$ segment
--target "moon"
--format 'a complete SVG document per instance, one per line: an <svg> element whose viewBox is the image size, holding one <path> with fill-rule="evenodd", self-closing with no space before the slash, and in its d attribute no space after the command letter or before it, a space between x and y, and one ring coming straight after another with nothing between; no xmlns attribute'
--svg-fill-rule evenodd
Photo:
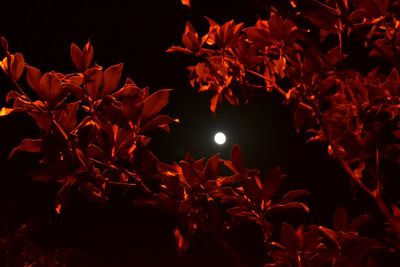
<svg viewBox="0 0 400 267"><path fill-rule="evenodd" d="M214 139L215 143L219 145L223 145L226 141L226 137L224 133L220 132L219 132L215 134Z"/></svg>

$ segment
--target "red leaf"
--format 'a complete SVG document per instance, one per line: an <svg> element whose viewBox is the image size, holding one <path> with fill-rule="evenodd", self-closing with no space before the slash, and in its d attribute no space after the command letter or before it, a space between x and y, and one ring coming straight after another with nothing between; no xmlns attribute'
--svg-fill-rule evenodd
<svg viewBox="0 0 400 267"><path fill-rule="evenodd" d="M349 223L346 211L344 208L340 207L338 208L337 208L334 214L333 221L333 229L335 229L337 231L347 231L349 226Z"/></svg>
<svg viewBox="0 0 400 267"><path fill-rule="evenodd" d="M56 121L60 123L65 130L69 132L75 128L77 121L77 114L79 107L79 102L74 102L68 104L65 110L59 111L56 114Z"/></svg>
<svg viewBox="0 0 400 267"><path fill-rule="evenodd" d="M164 89L156 92L150 96L146 99L145 99L142 112L142 120L145 121L149 118L153 117L155 115L163 109L168 103L169 99L169 95L171 91L171 89Z"/></svg>
<svg viewBox="0 0 400 267"><path fill-rule="evenodd" d="M57 99L61 94L63 89L61 81L57 76L57 74L53 72L48 72L50 73L45 73L40 80L39 84L40 88L40 89L43 93L45 98L43 99L47 101L49 105L53 105Z"/></svg>
<svg viewBox="0 0 400 267"><path fill-rule="evenodd" d="M114 91L117 87L120 81L123 65L121 62L120 64L114 65L108 68L104 73L104 85L103 89L102 96L107 95L108 95Z"/></svg>
<svg viewBox="0 0 400 267"><path fill-rule="evenodd" d="M219 101L219 98L220 94L215 94L212 98L210 102L210 110L215 114L216 109Z"/></svg>
<svg viewBox="0 0 400 267"><path fill-rule="evenodd" d="M208 180L215 179L219 174L220 167L220 163L219 154L216 154L207 161L204 172L205 172L205 179Z"/></svg>
<svg viewBox="0 0 400 267"><path fill-rule="evenodd" d="M0 113L0 117L9 115L11 113L15 110L12 108L3 107L2 109L1 107Z"/></svg>
<svg viewBox="0 0 400 267"><path fill-rule="evenodd" d="M199 51L200 49L200 43L198 39L198 36L192 25L188 22L186 24L185 32L182 37L182 41L186 48L191 51L195 53Z"/></svg>
<svg viewBox="0 0 400 267"><path fill-rule="evenodd" d="M243 180L244 179L245 179L243 175L239 174L234 174L236 175L221 177L217 178L216 182L218 186L223 187L227 186L231 186L233 184Z"/></svg>
<svg viewBox="0 0 400 267"><path fill-rule="evenodd" d="M186 54L192 54L192 50L191 52L189 49L178 46L170 46L172 47L168 48L166 52L169 53L180 52Z"/></svg>
<svg viewBox="0 0 400 267"><path fill-rule="evenodd" d="M90 40L89 40L84 47L83 51L82 52L82 64L85 69L87 69L89 66L92 60L93 56L94 53L92 44L91 44Z"/></svg>
<svg viewBox="0 0 400 267"><path fill-rule="evenodd" d="M190 0L181 0L181 2L182 4L187 6L190 7Z"/></svg>
<svg viewBox="0 0 400 267"><path fill-rule="evenodd" d="M92 99L97 99L99 96L102 85L103 87L104 76L101 70L96 68L97 69L89 69L85 83L87 92Z"/></svg>
<svg viewBox="0 0 400 267"><path fill-rule="evenodd" d="M287 223L283 223L282 225L281 234L281 241L284 246L285 244L286 249L290 251L291 253L295 253L300 246L299 241L297 237L296 231L288 224Z"/></svg>
<svg viewBox="0 0 400 267"><path fill-rule="evenodd" d="M24 58L22 54L18 53L17 52L14 56L14 60L12 60L11 66L11 70L12 80L15 81L19 80L23 72L25 64Z"/></svg>
<svg viewBox="0 0 400 267"><path fill-rule="evenodd" d="M25 152L36 153L41 152L42 140L43 139L24 139L19 146L15 147L11 152L9 156L9 158L12 158L16 153L21 152Z"/></svg>
<svg viewBox="0 0 400 267"><path fill-rule="evenodd" d="M84 69L82 65L81 59L82 57L82 52L78 46L76 44L72 43L71 46L71 58L75 67L78 71L83 71Z"/></svg>
<svg viewBox="0 0 400 267"><path fill-rule="evenodd" d="M148 132L154 130L158 128L162 128L163 129L168 131L169 128L164 127L174 122L179 123L179 121L178 119L174 119L166 115L160 115L149 121L140 129L140 133Z"/></svg>
<svg viewBox="0 0 400 267"><path fill-rule="evenodd" d="M232 159L232 162L233 166L237 172L242 173L244 169L243 162L244 162L240 147L236 144L235 144L232 149L231 155Z"/></svg>
<svg viewBox="0 0 400 267"><path fill-rule="evenodd" d="M286 203L290 202L294 200L298 200L300 198L307 197L305 196L310 196L310 192L303 190L292 190L294 191L290 191L284 195L279 203Z"/></svg>
<svg viewBox="0 0 400 267"><path fill-rule="evenodd" d="M39 69L30 66L26 66L26 79L28 84L42 100L43 99L45 98L45 95L41 88L39 84L42 77L42 74Z"/></svg>
<svg viewBox="0 0 400 267"><path fill-rule="evenodd" d="M8 41L2 36L0 37L1 39L1 45L4 51L7 52L8 52L8 46L9 48Z"/></svg>
<svg viewBox="0 0 400 267"><path fill-rule="evenodd" d="M76 178L72 176L69 176L64 179L64 183L57 193L56 198L55 205L55 209L58 214L60 214L62 206L64 205L69 196L71 189L76 182Z"/></svg>
<svg viewBox="0 0 400 267"><path fill-rule="evenodd" d="M35 120L35 122L38 126L41 129L45 132L46 132L50 131L51 127L51 122L50 118L43 113L38 111L31 111L27 113Z"/></svg>
<svg viewBox="0 0 400 267"><path fill-rule="evenodd" d="M74 65L78 71L83 72L89 67L93 57L93 46L92 46L90 41L88 41L83 50L83 52L76 44L72 43L71 46L71 57Z"/></svg>
<svg viewBox="0 0 400 267"><path fill-rule="evenodd" d="M337 240L337 234L332 230L323 226L319 226L318 228L327 238L335 243L337 247L341 247L340 246Z"/></svg>
<svg viewBox="0 0 400 267"><path fill-rule="evenodd" d="M186 250L188 245L187 244L187 243L183 237L179 229L180 228L176 228L174 232L174 235L176 239L177 243L177 250L180 252L182 252Z"/></svg>
<svg viewBox="0 0 400 267"><path fill-rule="evenodd" d="M280 168L278 167L268 172L263 184L263 194L264 200L269 200L277 193L280 188L283 179L283 175Z"/></svg>
<svg viewBox="0 0 400 267"><path fill-rule="evenodd" d="M334 65L335 65L342 60L341 55L342 57L341 53L340 46L336 46L328 51L325 55L325 59L329 64Z"/></svg>

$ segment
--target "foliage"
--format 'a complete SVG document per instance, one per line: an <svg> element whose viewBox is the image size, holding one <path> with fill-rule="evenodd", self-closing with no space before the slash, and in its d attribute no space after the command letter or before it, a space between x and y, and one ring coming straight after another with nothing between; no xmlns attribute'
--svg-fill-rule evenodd
<svg viewBox="0 0 400 267"><path fill-rule="evenodd" d="M65 74L54 71L44 73L26 63L22 54L10 52L7 39L1 38L4 57L0 65L13 87L5 99L13 104L0 110L1 117L20 112L32 118L40 130L40 139L25 139L11 151L10 157L22 152L37 153L40 157L41 171L34 179L60 184L53 210L60 215L73 190L92 200L101 203L108 201L116 188L122 188L136 205L152 205L176 217L174 234L178 251L185 252L201 236L212 235L223 241L228 230L238 224L247 223L256 225L262 235L265 266L380 266L380 257L399 253L400 221L399 196L396 180L400 160L399 99L399 39L398 1L291 0L272 2L267 19L260 19L252 26L230 21L220 25L208 17L209 31L201 37L188 21L182 39L183 46L172 46L167 52L177 52L197 58L196 64L189 67L191 85L201 91L212 91L210 110L215 113L220 103L225 100L234 105L251 100L252 92L257 89L279 94L286 105L292 109L294 126L309 137L309 142L323 142L327 148L327 153L337 160L350 178L355 194L365 194L376 203L370 215L358 214L351 220L345 209L338 207L331 225L323 226L299 219L299 214L308 214L307 191L300 189L284 192L281 187L285 176L278 167L263 175L259 170L245 168L241 149L235 144L229 161L215 155L208 159L195 160L189 153L178 163L167 164L159 161L149 148L149 133L158 129L170 131L170 125L180 120L159 113L168 103L170 90L166 89L150 94L148 88L140 88L129 78L121 85L123 65L117 64L105 69L93 62L94 49L90 41L82 48L71 44L71 58L77 72ZM51 256L44 256L39 253L27 252L19 255L15 263L24 266L46 266L42 259L52 261ZM12 239L2 238L0 244L4 256L17 249ZM367 65L353 53L354 49L367 51L371 64ZM381 216L385 222L374 229ZM190 7L189 0L181 2ZM377 208L381 215L373 214Z"/></svg>

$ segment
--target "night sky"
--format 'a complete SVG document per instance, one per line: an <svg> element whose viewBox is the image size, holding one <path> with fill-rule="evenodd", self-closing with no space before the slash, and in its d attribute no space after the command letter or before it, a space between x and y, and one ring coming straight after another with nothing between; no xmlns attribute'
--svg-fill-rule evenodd
<svg viewBox="0 0 400 267"><path fill-rule="evenodd" d="M223 104L214 116L209 109L209 101L212 95L205 93L199 94L189 84L186 68L190 60L181 55L165 53L171 45L179 45L186 21L189 20L202 35L208 26L203 16L208 16L221 23L231 19L252 23L263 14L251 0L203 0L193 1L191 11L178 0L146 1L69 1L63 4L58 1L9 1L1 4L0 33L8 39L12 51L23 53L27 62L43 71L56 70L62 72L74 71L69 52L71 41L82 47L90 37L95 49L95 61L104 66L109 66L120 62L124 62L124 75L130 77L141 87L149 86L152 92L164 88L174 88L169 105L163 113L180 119L181 123L173 126L170 134L160 132L153 134L152 151L164 162L180 161L186 152L191 152L195 158L208 157L219 152L223 158L229 158L232 144L239 144L243 150L246 166L265 171L272 167L281 166L288 175L292 186L302 185L311 190L317 199L321 199L322 203L313 203L318 206L325 202L325 208L316 211L328 214L329 207L337 206L337 202L348 200L341 199L344 193L338 188L348 188L347 182L333 161L327 160L326 147L316 144L305 144L306 136L296 133L291 124L290 110L282 104L278 95L261 92L247 104L242 103L237 108ZM0 147L8 149L2 151L1 160L2 167L8 169L18 166L22 169L30 169L30 162L22 155L9 162L5 160L10 150L24 138L36 134L28 120L19 118L24 124L7 117L0 122L3 136ZM219 130L227 134L227 143L222 146L215 145L213 135ZM0 76L3 87L0 95L2 100L8 91L4 77ZM336 181L323 192L319 189L328 181Z"/></svg>

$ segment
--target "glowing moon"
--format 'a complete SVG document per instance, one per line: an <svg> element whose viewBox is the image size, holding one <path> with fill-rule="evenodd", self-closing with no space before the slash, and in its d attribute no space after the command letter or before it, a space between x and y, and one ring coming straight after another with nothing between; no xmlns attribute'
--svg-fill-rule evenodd
<svg viewBox="0 0 400 267"><path fill-rule="evenodd" d="M226 137L224 133L220 132L219 132L215 134L214 139L215 143L219 145L223 145L226 141Z"/></svg>

